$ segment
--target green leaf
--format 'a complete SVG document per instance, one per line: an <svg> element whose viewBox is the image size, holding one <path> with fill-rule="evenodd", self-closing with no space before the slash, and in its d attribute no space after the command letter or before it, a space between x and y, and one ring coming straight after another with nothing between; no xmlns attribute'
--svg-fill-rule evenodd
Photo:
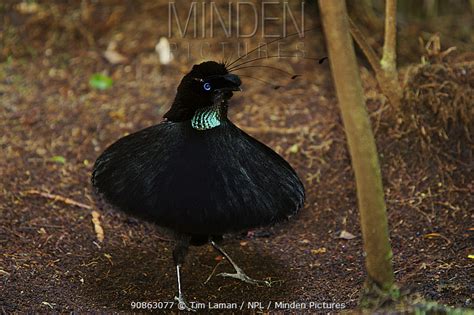
<svg viewBox="0 0 474 315"><path fill-rule="evenodd" d="M50 158L50 161L57 163L64 164L66 163L66 158L62 156L54 156Z"/></svg>
<svg viewBox="0 0 474 315"><path fill-rule="evenodd" d="M101 90L105 90L113 86L113 81L109 76L99 73L94 73L90 78L89 82L90 86L96 89Z"/></svg>

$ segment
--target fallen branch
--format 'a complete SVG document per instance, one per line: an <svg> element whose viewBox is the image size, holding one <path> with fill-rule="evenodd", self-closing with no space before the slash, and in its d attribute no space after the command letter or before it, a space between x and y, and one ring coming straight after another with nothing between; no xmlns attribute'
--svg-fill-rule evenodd
<svg viewBox="0 0 474 315"><path fill-rule="evenodd" d="M377 54L374 50L368 43L366 35L361 31L350 17L348 17L350 29L350 32L355 41L363 52L372 68L377 75L383 74L383 70L379 62Z"/></svg>
<svg viewBox="0 0 474 315"><path fill-rule="evenodd" d="M43 192L36 190L29 190L24 192L24 193L32 195L38 195L42 197L56 201L60 201L66 204L76 206L85 209L91 210L92 208L91 206L81 203L69 198L54 194L46 193L48 192Z"/></svg>

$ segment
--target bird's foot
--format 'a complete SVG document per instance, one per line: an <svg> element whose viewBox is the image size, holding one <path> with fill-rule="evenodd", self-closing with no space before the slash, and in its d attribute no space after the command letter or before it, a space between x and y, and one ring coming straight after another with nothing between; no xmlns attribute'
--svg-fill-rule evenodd
<svg viewBox="0 0 474 315"><path fill-rule="evenodd" d="M229 277L240 280L247 283L259 286L259 285L263 285L269 287L271 287L271 282L263 280L258 280L251 278L244 273L240 268L234 268L236 269L236 273L219 273L218 276L227 277Z"/></svg>
<svg viewBox="0 0 474 315"><path fill-rule="evenodd" d="M178 304L178 308L180 311L184 311L195 312L197 311L190 307L182 295L178 295L180 296L175 296L174 299Z"/></svg>

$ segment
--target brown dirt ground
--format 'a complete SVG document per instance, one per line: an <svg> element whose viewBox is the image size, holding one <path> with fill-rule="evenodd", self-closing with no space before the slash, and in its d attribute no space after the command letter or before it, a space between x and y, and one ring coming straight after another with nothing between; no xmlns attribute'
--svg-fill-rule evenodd
<svg viewBox="0 0 474 315"><path fill-rule="evenodd" d="M2 150L0 165L0 311L5 313L32 311L96 311L119 312L130 311L131 301L171 301L175 293L175 276L171 258L172 244L151 225L100 207L92 202L89 179L93 161L105 147L123 135L157 123L170 104L180 77L196 60L183 59L161 67L153 48L159 36L166 33L166 25L156 17L166 18L167 6L143 3L112 6L115 1L107 1L91 14L110 16L107 27L84 27L77 21L68 25L67 18L56 17L34 23L25 28L23 22L32 20L7 5L1 10L10 31L23 40L7 52L13 56L0 64L0 143ZM365 275L354 182L340 118L327 64L309 67L306 61L268 62L304 75L279 90L244 79L244 92L234 97L229 117L245 130L279 152L297 169L307 188L306 206L297 217L289 222L248 235L229 236L224 246L252 277L276 281L272 288L257 287L214 276L207 284L202 284L217 265L217 272L231 270L210 247L192 248L183 272L183 284L189 300L211 302L274 301L299 302L320 301L345 303L350 309L355 308ZM384 104L371 76L363 72L370 112L374 121L384 180L396 279L403 291L416 301L417 296L458 307L473 307L472 261L466 257L473 253L473 184L471 161L446 160L442 166L430 159L419 159L419 152L397 149L404 145L378 127L388 123L382 109ZM98 244L91 220L91 210L25 193L31 189L53 193L89 205L100 213L106 240ZM100 56L112 37L118 40L120 50L131 60L125 65L110 65ZM100 93L88 86L90 74L106 70L116 83L111 89ZM350 241L336 237L343 229L357 236ZM90 10L74 2L67 13ZM318 47L321 35L308 36L311 47ZM65 164L51 161L52 156L64 156ZM272 74L262 70L261 77L273 80ZM319 47L313 55L320 57L324 53Z"/></svg>

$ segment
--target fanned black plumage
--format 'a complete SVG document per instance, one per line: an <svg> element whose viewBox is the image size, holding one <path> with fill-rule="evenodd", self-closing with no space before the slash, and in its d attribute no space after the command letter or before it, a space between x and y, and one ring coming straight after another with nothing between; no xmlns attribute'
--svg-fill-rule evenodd
<svg viewBox="0 0 474 315"><path fill-rule="evenodd" d="M228 101L232 96L232 91L239 91L241 82L239 77L228 72L225 65L210 61L197 65L182 79L172 106L166 115L167 121L124 137L113 144L98 158L94 166L92 181L94 187L111 204L128 213L150 220L179 234L204 239L206 235L217 235L272 224L293 214L302 207L304 200L304 187L295 172L285 160L272 150L235 126L226 118Z"/></svg>
<svg viewBox="0 0 474 315"><path fill-rule="evenodd" d="M287 162L271 149L242 131L225 118L219 127L203 131L192 129L190 122L164 122L127 136L119 140L108 148L97 160L93 174L93 184L109 202L128 213L148 219L159 225L180 233L203 235L221 234L271 224L292 215L302 206L304 199L304 188L296 173Z"/></svg>
<svg viewBox="0 0 474 315"><path fill-rule="evenodd" d="M173 232L177 241L173 251L173 258L177 271L178 295L174 298L185 310L192 310L186 303L181 288L180 268L184 262L189 245L202 245L209 242L234 265L237 274L225 274L249 283L270 285L265 281L259 281L249 277L237 266L217 243L223 234L271 224L286 218L297 212L304 203L304 187L295 172L287 162L270 148L248 135L233 124L226 118L228 101L233 96L232 92L240 90L241 78L228 72L225 65L214 62L205 62L194 67L181 81L173 105L165 115L166 121L121 138L105 150L95 163L92 176L92 185L109 203L126 212L153 222Z"/></svg>

